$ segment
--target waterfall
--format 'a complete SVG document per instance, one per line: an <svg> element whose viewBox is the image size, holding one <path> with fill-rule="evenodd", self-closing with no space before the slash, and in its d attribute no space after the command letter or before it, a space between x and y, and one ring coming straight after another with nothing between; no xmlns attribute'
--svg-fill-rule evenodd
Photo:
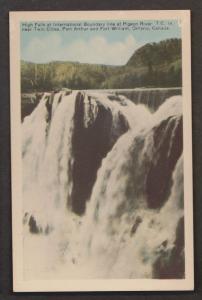
<svg viewBox="0 0 202 300"><path fill-rule="evenodd" d="M142 103L136 104L124 96L96 91L75 91L68 93L62 91L55 93L45 93L32 113L24 118L22 125L23 130L22 151L23 167L24 251L25 255L24 268L25 277L29 279L40 278L184 278L184 257L183 188L183 152L182 129L182 99L180 95L167 98L154 113Z"/></svg>
<svg viewBox="0 0 202 300"><path fill-rule="evenodd" d="M133 89L120 89L102 90L102 94L103 96L107 94L108 100L117 101L123 105L127 105L125 99L126 96L132 102L136 104L143 104L148 107L151 112L153 112L157 110L162 103L172 96L179 95L183 94L181 88L137 88ZM22 108L21 117L23 122L25 117L31 113L38 104L39 100L39 94L29 93L31 94L22 94ZM95 94L97 90L87 90L86 92L89 94ZM65 93L70 93L70 90L64 88ZM96 93L100 94L99 89Z"/></svg>
<svg viewBox="0 0 202 300"><path fill-rule="evenodd" d="M128 97L133 103L138 104L143 104L149 107L150 111L154 112L155 111L159 108L161 104L163 104L165 100L172 96L177 95L181 95L182 91L181 92L181 88L146 88L148 89L140 88L135 88L137 89L127 90L116 90L114 94L121 95Z"/></svg>

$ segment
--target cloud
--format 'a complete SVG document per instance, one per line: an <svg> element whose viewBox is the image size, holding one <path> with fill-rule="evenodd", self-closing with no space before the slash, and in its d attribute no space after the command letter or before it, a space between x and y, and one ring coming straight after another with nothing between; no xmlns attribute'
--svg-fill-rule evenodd
<svg viewBox="0 0 202 300"><path fill-rule="evenodd" d="M70 43L66 42L65 44L60 35L54 33L49 35L44 38L34 37L23 50L22 55L22 59L38 63L42 63L59 60L66 61L75 61L83 63L94 63L103 64L120 65L125 64L138 46L138 43L132 35L128 35L125 39L121 41L109 42L105 37L101 36L96 36L92 37L88 40L80 39L75 40Z"/></svg>

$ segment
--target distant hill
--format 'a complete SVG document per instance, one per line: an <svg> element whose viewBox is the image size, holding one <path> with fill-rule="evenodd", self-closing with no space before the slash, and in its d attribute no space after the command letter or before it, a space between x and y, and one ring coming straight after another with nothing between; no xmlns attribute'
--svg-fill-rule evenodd
<svg viewBox="0 0 202 300"><path fill-rule="evenodd" d="M107 88L105 89L122 88L151 87L160 87L181 86L181 75L182 71L181 62L181 39L168 39L157 43L149 43L137 49L124 66L115 66L92 64L73 62L63 62L57 61L44 64L37 64L29 62L21 61L21 89L23 93L30 92L44 91L56 89L60 89L62 87L67 87L71 89L98 89Z"/></svg>
<svg viewBox="0 0 202 300"><path fill-rule="evenodd" d="M135 52L127 62L127 66L139 67L142 66L148 66L150 69L153 65L154 66L171 63L177 60L181 59L181 39L167 39L169 40L164 40L158 43L149 43L143 46L137 50Z"/></svg>

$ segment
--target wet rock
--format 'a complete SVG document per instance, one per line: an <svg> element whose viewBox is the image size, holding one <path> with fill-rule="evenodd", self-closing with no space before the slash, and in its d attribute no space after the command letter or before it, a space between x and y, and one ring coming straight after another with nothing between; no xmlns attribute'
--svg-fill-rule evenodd
<svg viewBox="0 0 202 300"><path fill-rule="evenodd" d="M38 226L36 221L34 217L31 215L29 221L28 226L29 224L29 231L34 234L38 234L41 233L41 229L40 226Z"/></svg>
<svg viewBox="0 0 202 300"><path fill-rule="evenodd" d="M165 251L161 251L160 255L155 262L153 266L153 278L166 279L173 279L184 278L185 274L185 270L184 249L184 219L183 217L179 220L178 225L176 231L176 237L173 249L170 251L166 251L165 247L168 245L164 243L164 250Z"/></svg>
<svg viewBox="0 0 202 300"><path fill-rule="evenodd" d="M90 97L91 96L85 97L85 93L78 92L75 103L74 130L72 140L72 146L74 161L72 171L73 188L71 197L72 201L71 202L72 210L79 215L84 214L86 202L89 198L96 178L97 171L101 164L102 159L104 158L111 149L117 138L128 130L127 124L123 120L123 116L120 116L120 129L112 144L111 131L113 124L113 117L110 108L105 107L102 103Z"/></svg>
<svg viewBox="0 0 202 300"><path fill-rule="evenodd" d="M54 98L55 93L53 91L50 95L46 96L47 98L47 99L45 104L47 109L47 114L46 121L48 124L51 120L52 110L52 106Z"/></svg>
<svg viewBox="0 0 202 300"><path fill-rule="evenodd" d="M153 157L147 177L146 182L146 188L147 200L149 208L160 208L168 198L170 190L172 183L172 174L176 164L178 160L182 153L183 146L182 133L182 117L180 120L175 117L171 117L166 120L162 121L158 126L153 128L153 136L154 142Z"/></svg>
<svg viewBox="0 0 202 300"><path fill-rule="evenodd" d="M130 236L133 236L136 232L139 226L142 222L142 218L139 216L137 216L137 217L134 224L131 229Z"/></svg>

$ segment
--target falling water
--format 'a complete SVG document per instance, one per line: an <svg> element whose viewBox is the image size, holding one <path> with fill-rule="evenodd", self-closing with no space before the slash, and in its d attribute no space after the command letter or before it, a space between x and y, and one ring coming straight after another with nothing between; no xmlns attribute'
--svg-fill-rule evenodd
<svg viewBox="0 0 202 300"><path fill-rule="evenodd" d="M184 278L183 176L182 121L182 96L174 96L167 99L153 114L146 105L133 103L124 96L119 96L115 101L111 101L111 95L97 91L74 91L70 94L63 91L55 94L45 93L35 110L25 118L22 125L23 131L22 151L23 169L24 275L26 279L51 278Z"/></svg>

